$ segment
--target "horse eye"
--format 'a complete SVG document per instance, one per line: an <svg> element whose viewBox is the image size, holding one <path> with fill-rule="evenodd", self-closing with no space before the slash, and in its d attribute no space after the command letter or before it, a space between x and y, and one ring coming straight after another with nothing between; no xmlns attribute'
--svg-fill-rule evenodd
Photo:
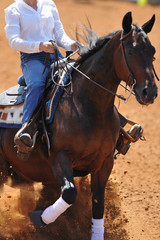
<svg viewBox="0 0 160 240"><path fill-rule="evenodd" d="M155 61L157 59L154 57L153 56L152 61Z"/></svg>

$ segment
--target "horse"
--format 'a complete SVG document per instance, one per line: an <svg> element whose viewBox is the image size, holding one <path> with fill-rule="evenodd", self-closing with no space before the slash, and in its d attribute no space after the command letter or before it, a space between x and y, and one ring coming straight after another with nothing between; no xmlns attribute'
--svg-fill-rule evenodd
<svg viewBox="0 0 160 240"><path fill-rule="evenodd" d="M44 148L40 133L37 137L36 144L27 161L21 161L17 156L13 141L14 136L18 129L14 129L0 128L0 149L1 159L3 159L11 164L15 172L26 180L36 182L41 182L47 184L58 182L61 188L61 194L59 198L55 203L44 210L34 211L30 214L31 220L35 227L39 228L53 222L74 203L77 193L73 177L91 175L92 209L92 219L91 240L104 240L104 222L103 215L104 211L105 187L112 170L114 162L114 151L119 136L120 128L120 121L118 112L114 105L117 89L122 79L134 92L137 100L140 104L145 105L152 104L157 96L157 87L155 80L153 69L153 64L155 49L152 45L147 35L151 31L155 21L155 15L141 27L132 23L132 15L129 11L123 18L122 23L122 30L118 30L111 34L97 39L89 50L84 53L77 61L77 66L72 73L72 84L73 94L68 94L65 90L56 110L55 116L52 122L47 126L50 138L51 145L50 156L47 157Z"/></svg>

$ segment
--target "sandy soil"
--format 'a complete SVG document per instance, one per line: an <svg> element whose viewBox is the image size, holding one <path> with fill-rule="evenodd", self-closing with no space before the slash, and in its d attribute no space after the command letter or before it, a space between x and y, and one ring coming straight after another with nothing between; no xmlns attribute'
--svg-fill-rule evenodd
<svg viewBox="0 0 160 240"><path fill-rule="evenodd" d="M160 150L159 146L160 142L160 130L159 128L160 110L159 96L153 105L146 107L140 106L132 96L126 104L116 100L116 104L119 108L120 112L143 126L146 142L139 141L133 145L126 156L119 156L115 163L114 168L106 188L105 213L105 240L160 240L160 193L159 189L160 181ZM24 185L22 189L10 187L8 182L0 193L0 240L23 240L52 240L50 239L59 240L89 240L91 211L89 181L88 177L77 181L76 182L79 194L75 204L52 225L44 230L37 232L31 225L27 216L35 207L40 208L44 208L53 202L58 197L59 191L53 192L50 190L49 195L46 189L42 190L41 184L34 184L34 186ZM121 1L83 0L54 0L57 6L66 31L73 35L77 24L82 23L86 23L86 16L90 19L93 29L101 36L114 30L121 29L122 18L127 11L132 11L134 22L140 25L144 24L155 12L156 16L156 22L152 31L149 35L151 41L157 49L155 67L160 77L160 71L159 67L160 59L159 43L160 35L159 25L160 21L160 5L155 6L151 5L140 7L134 3L129 3ZM13 2L12 0L0 0L0 47L1 51L0 56L0 92L16 84L16 79L21 73L19 58L18 53L10 49L3 29L5 24L3 9ZM42 193L48 200L41 200ZM126 94L124 90L118 90Z"/></svg>

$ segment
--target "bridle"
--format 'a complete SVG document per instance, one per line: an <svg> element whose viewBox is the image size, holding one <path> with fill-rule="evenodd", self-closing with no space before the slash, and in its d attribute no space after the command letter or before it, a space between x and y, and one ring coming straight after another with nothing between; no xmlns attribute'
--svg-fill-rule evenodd
<svg viewBox="0 0 160 240"><path fill-rule="evenodd" d="M129 98L131 95L131 94L135 95L135 93L133 91L134 87L136 83L136 80L134 76L130 70L129 66L126 59L123 43L123 39L126 37L122 37L122 34L120 40L121 42L120 47L121 45L122 54L124 61L129 73L128 78L127 84L131 87L130 88L129 90L127 87L120 83L120 87L121 86L126 89L130 93L128 97L123 97L123 96L113 92L113 91L110 90L106 88L89 77L78 69L78 67L73 66L75 65L70 65L68 62L67 64L71 66L71 67L82 75L91 82L102 89L117 97L125 102L127 102ZM129 81L130 77L132 80L132 82ZM128 35L132 33L130 31L130 33ZM126 34L125 36L127 36Z"/></svg>
<svg viewBox="0 0 160 240"><path fill-rule="evenodd" d="M67 65L69 66L79 73L95 85L109 93L117 97L122 100L126 103L131 95L131 94L135 95L135 93L133 91L136 84L136 79L134 75L131 70L126 57L124 47L123 40L131 34L132 34L133 30L133 29L127 34L123 35L123 30L121 33L120 43L123 59L124 62L126 66L128 73L128 81L126 82L127 86L128 84L130 88L129 90L127 87L120 83L120 86L126 89L129 93L128 97L123 97L123 96L116 93L106 88L82 72L77 68L80 66L77 66L77 67L70 63L68 61L69 58L79 51L79 49L72 53L72 54L65 58L60 60L61 61L57 61L57 63L60 62L64 64L66 67ZM154 68L152 63L152 65L153 71L157 79L159 80ZM64 85L62 83L61 87L66 87L66 85L62 86ZM58 83L54 82L54 85L55 83L58 87ZM71 84L71 80L70 83L68 84ZM56 47L55 49L57 49Z"/></svg>
<svg viewBox="0 0 160 240"><path fill-rule="evenodd" d="M123 36L123 31L121 32L121 36L120 41L122 54L123 60L127 69L128 73L128 81L127 79L126 84L130 86L131 90L131 94L130 95L132 94L134 87L136 83L136 79L128 63L127 58L125 54L124 46L123 41L125 39L130 35L132 34L133 30L133 28L130 32L124 35Z"/></svg>
<svg viewBox="0 0 160 240"><path fill-rule="evenodd" d="M130 35L132 34L133 30L133 29L127 34L123 35L123 30L121 33L121 37L120 39L121 43L122 55L127 69L129 74L128 75L128 79L127 83L132 89L133 85L137 84L136 83L136 79L133 73L130 68L129 63L128 65L127 59L125 53L123 41L125 39ZM158 75L157 75L154 67L152 63L152 69L155 76L158 81L159 81ZM155 58L152 59L155 60ZM130 80L131 78L131 82Z"/></svg>

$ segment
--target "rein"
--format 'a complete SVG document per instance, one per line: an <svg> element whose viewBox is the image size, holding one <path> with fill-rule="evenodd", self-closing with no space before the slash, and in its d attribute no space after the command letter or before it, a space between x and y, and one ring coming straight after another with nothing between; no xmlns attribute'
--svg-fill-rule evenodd
<svg viewBox="0 0 160 240"><path fill-rule="evenodd" d="M89 77L78 69L79 65L78 67L76 67L68 62L67 61L68 59L79 51L79 49L78 49L66 58L62 59L62 57L60 61L58 61L58 62L63 64L64 62L65 66L69 65L71 67L76 71L78 72L87 79L94 84L104 90L117 97L122 100L126 103L131 95L131 94L135 95L133 91L134 87L136 83L136 79L131 85L131 89L128 89L127 87L120 83L120 87L121 86L126 89L126 90L130 92L129 96L127 97L126 98L121 95L118 94L106 88ZM54 84L56 84L56 86L66 87L66 85L60 85L54 81ZM52 79L53 81L53 76L51 77ZM70 84L69 82L68 86Z"/></svg>
<svg viewBox="0 0 160 240"><path fill-rule="evenodd" d="M128 85L130 85L130 89L127 88L127 87L120 83L120 87L121 86L126 89L126 90L130 92L129 96L127 97L126 98L121 95L118 94L106 88L92 79L82 72L77 68L70 64L71 63L66 62L66 60L67 59L62 59L62 61L64 60L65 64L67 64L82 75L83 76L91 82L102 89L117 97L122 100L126 103L131 95L131 94L135 95L135 93L133 91L134 87L136 83L136 80L134 76L131 72L126 59L123 43L123 39L130 34L132 33L130 32L129 34L125 35L125 37L120 36L122 37L120 39L121 43L122 55L125 63L127 67L129 74L128 79L131 77L133 80L133 82L131 83L128 81ZM72 56L77 52L77 51L72 54Z"/></svg>
<svg viewBox="0 0 160 240"><path fill-rule="evenodd" d="M156 72L153 64L152 63L152 68L155 76L158 81L160 81L160 80ZM156 58L152 59L155 60L155 59Z"/></svg>
<svg viewBox="0 0 160 240"><path fill-rule="evenodd" d="M124 101L127 101L128 98L125 98L121 95L119 95L106 88L95 81L79 70L78 67L73 66L73 64L71 64L67 61L68 59L79 51L79 49L77 49L77 50L65 58L61 58L61 60L58 60L58 57L55 61L54 59L53 67L54 66L51 71L51 78L53 82L56 86L64 87L64 88L70 85L71 83L71 93L73 92L72 90L72 86L71 81L67 84L65 85L57 83L54 79L54 73L53 75L54 69L57 63L58 73L60 77L59 70L59 66L64 64L67 69L67 65L71 67L78 72L87 79L97 86L113 95L119 98ZM52 41L52 43L54 46L55 51L57 54L58 49L56 43ZM127 88L126 88L130 93L131 95L132 91L133 90L130 90ZM46 62L48 62L48 55L47 58ZM45 66L44 71L45 71L47 63ZM69 75L70 77L72 76L70 75ZM122 85L121 85L121 86L125 87ZM64 67L63 68L64 70Z"/></svg>
<svg viewBox="0 0 160 240"><path fill-rule="evenodd" d="M57 66L62 63L63 64L67 67L67 65L74 69L74 70L78 72L87 79L94 84L100 88L113 95L124 101L126 103L131 95L132 93L135 97L135 93L133 91L136 84L136 79L134 75L130 69L130 67L127 61L127 59L125 53L124 47L123 40L130 35L133 31L133 30L127 34L123 36L123 32L122 30L120 41L121 44L120 44L122 52L123 59L125 63L127 70L129 74L128 75L128 79L127 83L130 87L130 89L127 88L127 87L120 83L120 86L124 88L129 92L129 96L127 97L126 98L121 95L118 94L106 88L92 79L88 76L82 72L77 68L80 66L75 67L74 65L67 62L68 59L79 51L79 49L78 49L67 57L63 59L59 60L61 61L55 61L57 62ZM155 71L153 64L152 63L152 68L155 76L159 82L159 79ZM70 84L71 84L71 80L70 83L66 85L66 86L61 85L61 87L66 87ZM53 83L59 86L59 84L55 82ZM55 46L55 41L54 44ZM53 76L52 79L53 81ZM72 94L72 91L71 92Z"/></svg>
<svg viewBox="0 0 160 240"><path fill-rule="evenodd" d="M125 98L122 96L115 93L101 85L92 79L82 72L80 70L69 63L67 61L66 65L67 64L71 67L78 72L87 79L94 84L104 90L121 99L122 100L126 101L128 99L126 98ZM128 91L130 91L129 88ZM63 59L62 60L63 62Z"/></svg>

